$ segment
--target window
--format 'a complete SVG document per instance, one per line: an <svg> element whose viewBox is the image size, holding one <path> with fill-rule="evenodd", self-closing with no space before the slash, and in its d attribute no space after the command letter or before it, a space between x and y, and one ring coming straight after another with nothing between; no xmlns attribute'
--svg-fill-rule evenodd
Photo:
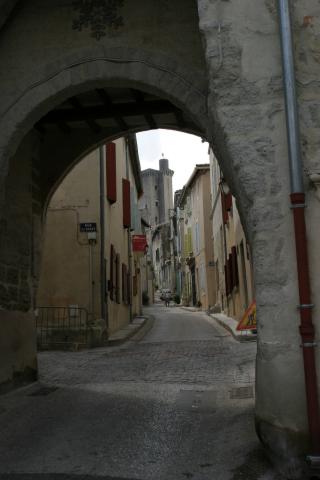
<svg viewBox="0 0 320 480"><path fill-rule="evenodd" d="M156 215L155 220L155 224L159 223L158 222L158 217Z"/></svg>
<svg viewBox="0 0 320 480"><path fill-rule="evenodd" d="M158 201L155 201L155 206L158 207L159 203Z"/></svg>
<svg viewBox="0 0 320 480"><path fill-rule="evenodd" d="M127 304L129 303L128 280L128 270L126 265L124 264L122 264L122 299L123 303Z"/></svg>
<svg viewBox="0 0 320 480"><path fill-rule="evenodd" d="M116 303L120 304L120 255L118 254L116 254L115 259L115 297Z"/></svg>
<svg viewBox="0 0 320 480"><path fill-rule="evenodd" d="M111 245L110 248L110 271L109 286L108 284L110 295L110 299L114 301L116 297L116 258L117 256L113 245Z"/></svg>
<svg viewBox="0 0 320 480"><path fill-rule="evenodd" d="M131 224L131 204L130 185L130 181L126 179L122 179L122 183L123 203L123 224L124 228L130 228Z"/></svg>
<svg viewBox="0 0 320 480"><path fill-rule="evenodd" d="M106 175L107 197L108 200L111 204L117 202L116 174L116 147L115 143L110 143L106 144Z"/></svg>

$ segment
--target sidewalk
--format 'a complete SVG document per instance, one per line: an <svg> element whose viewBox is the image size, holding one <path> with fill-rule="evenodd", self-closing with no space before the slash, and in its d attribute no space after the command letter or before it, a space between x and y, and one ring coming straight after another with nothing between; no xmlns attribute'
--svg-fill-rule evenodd
<svg viewBox="0 0 320 480"><path fill-rule="evenodd" d="M232 334L235 339L241 342L246 341L255 341L257 338L257 334L252 332L251 330L241 331L237 330L238 321L223 314L208 314L208 317L212 319L217 322Z"/></svg>
<svg viewBox="0 0 320 480"><path fill-rule="evenodd" d="M249 330L243 331L238 331L237 329L238 321L224 314L214 313L215 314L210 314L207 312L204 313L207 313L209 323L210 322L217 322L223 327L230 332L235 339L240 342L247 341L255 341L257 338L257 334ZM199 308L182 306L178 305L181 309L191 312L204 312L204 311Z"/></svg>
<svg viewBox="0 0 320 480"><path fill-rule="evenodd" d="M119 345L125 342L135 335L143 329L144 333L146 333L152 325L151 318L148 316L139 316L134 318L132 322L116 332L111 335L108 339L107 346L114 346Z"/></svg>

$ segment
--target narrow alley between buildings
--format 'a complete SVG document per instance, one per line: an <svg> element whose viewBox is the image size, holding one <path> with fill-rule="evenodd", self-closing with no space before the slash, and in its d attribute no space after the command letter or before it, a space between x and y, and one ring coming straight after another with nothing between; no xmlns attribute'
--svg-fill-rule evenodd
<svg viewBox="0 0 320 480"><path fill-rule="evenodd" d="M158 303L145 309L150 329L144 336L141 332L121 346L101 348L76 352L43 352L39 354L40 378L38 382L0 397L0 478L8 480L102 478L106 479L169 480L189 479L198 480L273 480L277 478L265 457L254 430L254 367L256 346L255 342L238 342L222 327L204 313Z"/></svg>

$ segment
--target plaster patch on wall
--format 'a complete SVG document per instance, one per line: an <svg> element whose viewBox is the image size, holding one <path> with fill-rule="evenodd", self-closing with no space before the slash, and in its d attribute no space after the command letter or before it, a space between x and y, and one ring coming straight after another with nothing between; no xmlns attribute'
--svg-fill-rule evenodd
<svg viewBox="0 0 320 480"><path fill-rule="evenodd" d="M73 29L77 30L81 32L84 28L91 28L91 36L99 40L106 35L106 28L108 27L116 30L123 25L123 17L118 14L118 10L123 6L124 0L77 0L73 2L73 9L79 11L79 18L73 21Z"/></svg>

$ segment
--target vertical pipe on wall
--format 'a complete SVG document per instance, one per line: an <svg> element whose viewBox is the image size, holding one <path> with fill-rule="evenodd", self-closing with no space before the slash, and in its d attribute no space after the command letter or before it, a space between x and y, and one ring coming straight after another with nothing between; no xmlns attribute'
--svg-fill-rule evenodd
<svg viewBox="0 0 320 480"><path fill-rule="evenodd" d="M320 422L315 355L315 331L312 319L312 307L310 290L309 269L305 217L305 196L303 182L298 112L295 82L294 58L289 0L278 0L279 9L280 31L282 51L283 76L286 110L287 130L291 186L291 204L293 212L295 232L297 266L300 303L299 307L301 320L300 329L303 353L305 377L309 430L313 457L308 458L318 463L320 454Z"/></svg>
<svg viewBox="0 0 320 480"><path fill-rule="evenodd" d="M100 294L101 314L101 318L105 320L108 328L108 319L106 313L106 282L105 259L105 183L104 160L104 146L99 146L99 158L100 186Z"/></svg>
<svg viewBox="0 0 320 480"><path fill-rule="evenodd" d="M128 235L128 274L130 281L129 302L129 321L131 324L132 320L132 298L131 294L132 290L132 264L131 266L132 258L132 252L131 233L130 228L129 226L127 231ZM128 147L129 149L128 142L128 137L126 137L125 142L125 147L126 169L126 179L129 180L129 160Z"/></svg>
<svg viewBox="0 0 320 480"><path fill-rule="evenodd" d="M89 249L89 311L91 320L93 320L94 316L93 305L93 271L92 252L92 244L90 240L88 245Z"/></svg>

